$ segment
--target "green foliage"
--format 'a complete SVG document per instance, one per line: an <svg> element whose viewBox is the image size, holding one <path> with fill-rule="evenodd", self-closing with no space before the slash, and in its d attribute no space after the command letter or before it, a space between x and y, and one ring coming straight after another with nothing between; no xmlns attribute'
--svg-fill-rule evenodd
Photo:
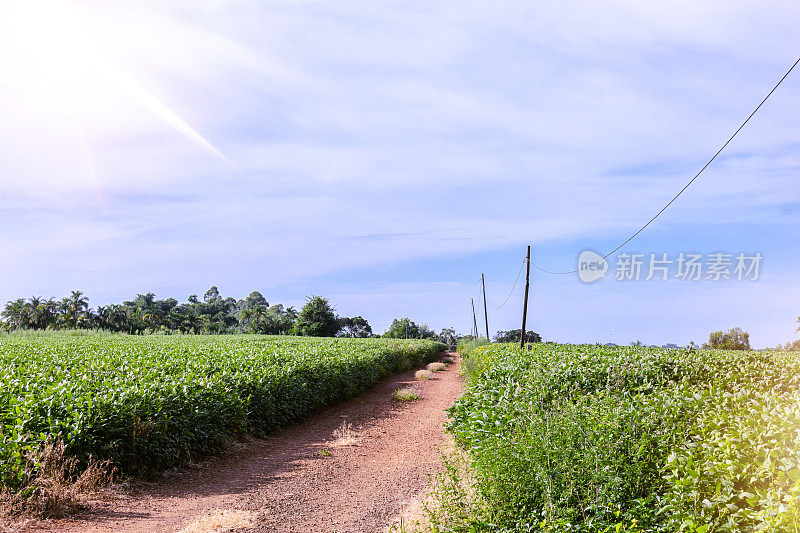
<svg viewBox="0 0 800 533"><path fill-rule="evenodd" d="M521 328L507 331L498 331L494 337L494 341L500 343L520 343ZM541 336L535 332L526 330L526 334L525 343L533 343L542 342Z"/></svg>
<svg viewBox="0 0 800 533"><path fill-rule="evenodd" d="M475 493L481 512L452 530L549 531L629 531L676 532L791 531L800 518L800 355L784 352L745 352L538 344L529 352L507 344L493 344L473 349L465 358L469 390L452 406L450 428L460 446L468 453L475 476Z"/></svg>
<svg viewBox="0 0 800 533"><path fill-rule="evenodd" d="M360 316L350 318L346 317L339 317L340 330L336 336L351 338L365 338L372 337L373 335L372 329L367 320Z"/></svg>
<svg viewBox="0 0 800 533"><path fill-rule="evenodd" d="M398 319L394 319L387 331L383 335L383 337L391 338L426 339L431 339L435 337L435 333L425 324L420 325L406 317Z"/></svg>
<svg viewBox="0 0 800 533"><path fill-rule="evenodd" d="M307 302L299 314L295 323L294 332L299 335L318 337L334 337L339 330L341 325L335 314L335 310L331 306L327 299L319 296L310 296L307 300Z"/></svg>
<svg viewBox="0 0 800 533"><path fill-rule="evenodd" d="M703 346L705 348L731 350L751 350L749 339L749 333L736 326L726 332L718 331L712 332L709 338L709 342Z"/></svg>
<svg viewBox="0 0 800 533"><path fill-rule="evenodd" d="M88 298L79 291L72 291L71 295L58 302L53 299L34 297L28 300L20 299L8 302L0 315L4 319L0 324L0 330L96 329L133 334L160 334L191 333L220 334L245 333L292 334L298 314L292 307L285 308L280 304L270 306L262 294L257 291L251 292L246 299L242 300L222 296L216 286L212 286L204 294L202 302L196 295L190 295L186 303L179 303L175 298L157 299L155 293L137 294L135 298L121 303L98 307L96 311L89 308Z"/></svg>
<svg viewBox="0 0 800 533"><path fill-rule="evenodd" d="M219 449L227 439L251 433L260 434L295 420L314 409L361 392L389 374L431 362L444 347L436 342L375 339L317 339L297 337L237 336L182 336L59 335L27 336L6 335L0 338L0 484L17 488L27 481L23 472L24 456L49 438L64 441L67 453L86 465L90 456L99 461L109 459L124 473L142 474L167 468Z"/></svg>
<svg viewBox="0 0 800 533"><path fill-rule="evenodd" d="M477 348L490 343L486 338L480 337L466 336L459 340L457 346L457 350L462 356L469 357L472 352Z"/></svg>
<svg viewBox="0 0 800 533"><path fill-rule="evenodd" d="M436 340L446 345L449 350L455 349L460 338L460 337L453 327L449 328L443 328L440 333L436 336Z"/></svg>

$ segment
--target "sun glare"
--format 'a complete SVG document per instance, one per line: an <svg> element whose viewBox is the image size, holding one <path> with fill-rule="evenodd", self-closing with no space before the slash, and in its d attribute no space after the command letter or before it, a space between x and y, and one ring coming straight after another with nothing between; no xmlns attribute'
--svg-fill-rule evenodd
<svg viewBox="0 0 800 533"><path fill-rule="evenodd" d="M70 2L54 0L14 0L6 3L0 24L3 66L14 88L14 99L30 116L50 122L68 122L77 127L122 133L133 124L143 121L135 109L142 108L206 151L226 161L223 154L113 58L113 28L108 27L99 15L91 11L92 4L88 2Z"/></svg>

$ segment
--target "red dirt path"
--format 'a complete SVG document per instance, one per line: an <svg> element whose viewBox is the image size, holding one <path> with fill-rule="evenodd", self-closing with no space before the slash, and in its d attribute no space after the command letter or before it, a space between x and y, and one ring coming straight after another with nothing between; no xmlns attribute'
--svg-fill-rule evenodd
<svg viewBox="0 0 800 533"><path fill-rule="evenodd" d="M68 519L27 524L14 530L22 532L54 531L74 533L107 532L176 532L191 526L187 531L211 531L197 523L199 518L221 510L248 518L236 531L271 532L320 532L331 533L383 531L392 518L400 514L401 500L412 501L421 497L429 483L429 475L440 468L440 449L448 440L442 429L446 419L445 411L462 391L462 383L455 366L437 374L435 380L415 381L412 371L388 378L360 396L318 412L296 424L279 430L272 436L236 446L224 455L153 484L137 484L128 493L93 503L90 510ZM392 400L392 391L406 385L420 389L422 398L412 404ZM351 424L350 442L337 441L337 430L344 424Z"/></svg>

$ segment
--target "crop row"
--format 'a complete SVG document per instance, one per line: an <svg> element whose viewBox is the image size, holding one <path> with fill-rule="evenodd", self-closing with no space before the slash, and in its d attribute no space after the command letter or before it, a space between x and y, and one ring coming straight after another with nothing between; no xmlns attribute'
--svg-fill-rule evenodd
<svg viewBox="0 0 800 533"><path fill-rule="evenodd" d="M474 493L480 501L471 516L449 517L451 530L548 531L606 531L699 532L794 531L800 521L800 359L796 353L676 350L543 344L524 352L511 345L487 345L463 355L469 389L451 409L451 430L468 456L475 479Z"/></svg>
<svg viewBox="0 0 800 533"><path fill-rule="evenodd" d="M219 449L226 440L248 434L261 434L290 422L319 407L359 393L387 375L434 359L444 346L435 342L376 339L324 339L244 335L240 336L92 336L0 337L0 482L13 488L23 483L26 456L49 439L64 441L67 453L85 465L90 455L99 460L110 460L124 473L141 474L168 468Z"/></svg>

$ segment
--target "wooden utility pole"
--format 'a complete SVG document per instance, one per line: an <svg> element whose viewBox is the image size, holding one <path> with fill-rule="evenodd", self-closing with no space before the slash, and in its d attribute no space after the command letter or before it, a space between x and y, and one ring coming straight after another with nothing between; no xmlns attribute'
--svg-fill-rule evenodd
<svg viewBox="0 0 800 533"><path fill-rule="evenodd" d="M522 324L520 346L524 350L526 337L526 323L528 304L529 287L530 277L530 262L531 248L529 244L527 248L526 263L527 267L526 274L526 279L524 295L524 303L522 319Z"/></svg>
<svg viewBox="0 0 800 533"><path fill-rule="evenodd" d="M488 319L487 304L486 300L485 285L485 277L483 273L482 274L483 299L485 316L486 333L486 337L489 342L490 340L489 334Z"/></svg>
<svg viewBox="0 0 800 533"><path fill-rule="evenodd" d="M474 305L474 298L471 298L472 308L473 317L474 329L475 336L476 338L479 336L478 331L476 316Z"/></svg>

